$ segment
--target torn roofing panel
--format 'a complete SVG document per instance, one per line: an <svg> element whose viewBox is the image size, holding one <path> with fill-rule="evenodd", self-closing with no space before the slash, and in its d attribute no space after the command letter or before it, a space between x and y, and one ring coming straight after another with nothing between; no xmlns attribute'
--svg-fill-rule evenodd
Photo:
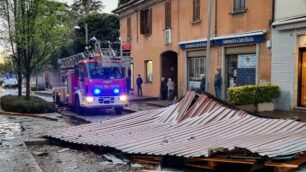
<svg viewBox="0 0 306 172"><path fill-rule="evenodd" d="M306 151L306 124L290 120L260 118L250 115L243 111L232 109L217 101L205 95L199 96L195 102L195 92L188 92L184 98L178 103L166 108L143 111L109 120L103 122L90 124L62 129L57 129L49 132L46 136L69 142L74 143L114 148L127 153L136 154L161 155L170 155L184 157L195 157L210 156L211 152L220 148L223 150L234 150L238 148L246 149L253 153L263 156L274 157L288 155Z"/></svg>

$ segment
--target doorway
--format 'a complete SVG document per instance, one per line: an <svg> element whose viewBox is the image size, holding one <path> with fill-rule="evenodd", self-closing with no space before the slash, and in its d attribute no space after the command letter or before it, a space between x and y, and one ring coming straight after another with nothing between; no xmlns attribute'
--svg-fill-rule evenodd
<svg viewBox="0 0 306 172"><path fill-rule="evenodd" d="M170 77L172 79L175 84L175 94L177 97L178 93L178 56L176 52L172 51L166 51L161 54L161 77L164 77L167 81Z"/></svg>
<svg viewBox="0 0 306 172"><path fill-rule="evenodd" d="M298 90L299 92L298 101L298 105L301 107L306 107L306 49L300 49L300 53L299 68L299 86Z"/></svg>

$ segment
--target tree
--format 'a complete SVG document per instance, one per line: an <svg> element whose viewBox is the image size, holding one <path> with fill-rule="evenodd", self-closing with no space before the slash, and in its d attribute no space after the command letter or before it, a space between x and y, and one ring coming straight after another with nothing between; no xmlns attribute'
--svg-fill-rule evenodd
<svg viewBox="0 0 306 172"><path fill-rule="evenodd" d="M16 30L17 26L17 21L21 19L18 18L18 12L19 8L18 7L19 1L15 0L3 0L1 1L0 2L0 19L2 19L3 23L2 23L5 27L5 31L3 31L4 34L2 35L1 40L6 43L9 44L10 49L13 55L11 57L12 61L14 61L14 65L16 68L17 77L18 83L18 96L22 96L22 77L23 67L21 63L22 59L19 43L18 45L17 40L17 34Z"/></svg>
<svg viewBox="0 0 306 172"><path fill-rule="evenodd" d="M8 20L8 26L14 26L14 29L10 29L10 39L12 43L12 51L15 51L16 61L18 63L18 67L19 72L24 72L24 76L26 80L26 99L30 100L30 78L32 74L43 69L50 62L50 54L61 45L63 41L62 39L68 31L66 22L65 24L67 11L65 4L47 0L5 0L5 4L7 8L5 15L7 20L12 15L14 20Z"/></svg>
<svg viewBox="0 0 306 172"><path fill-rule="evenodd" d="M52 66L56 68L58 67L57 64L57 59L67 57L84 51L86 46L85 41L85 32L84 23L88 23L89 37L90 38L94 36L101 41L110 41L114 42L119 40L119 17L115 15L103 13L93 13L83 17L79 20L78 24L81 28L80 30L76 30L70 33L69 35L61 47L61 48L56 49L58 50L53 53L52 54L52 62L53 60Z"/></svg>
<svg viewBox="0 0 306 172"><path fill-rule="evenodd" d="M72 5L72 10L79 16L85 16L93 12L100 12L103 8L104 7L102 2L99 0L74 0L74 3Z"/></svg>
<svg viewBox="0 0 306 172"><path fill-rule="evenodd" d="M78 33L77 35L79 39L84 40L85 40L85 32L84 23L88 23L89 38L95 36L98 40L103 41L118 41L119 35L119 28L120 26L119 17L116 15L104 13L93 13L81 18L78 24L81 28Z"/></svg>

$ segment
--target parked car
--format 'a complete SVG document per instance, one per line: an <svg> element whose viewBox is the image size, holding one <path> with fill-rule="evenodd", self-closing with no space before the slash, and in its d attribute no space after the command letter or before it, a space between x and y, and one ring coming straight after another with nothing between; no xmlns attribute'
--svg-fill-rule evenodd
<svg viewBox="0 0 306 172"><path fill-rule="evenodd" d="M13 78L6 78L3 80L2 87L5 88L16 88L18 84L17 79L12 77Z"/></svg>

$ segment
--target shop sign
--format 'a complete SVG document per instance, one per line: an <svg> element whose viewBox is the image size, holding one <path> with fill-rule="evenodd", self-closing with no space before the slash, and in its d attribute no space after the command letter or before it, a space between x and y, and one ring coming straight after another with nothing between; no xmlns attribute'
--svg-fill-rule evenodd
<svg viewBox="0 0 306 172"><path fill-rule="evenodd" d="M168 45L172 43L171 33L171 29L168 29L165 31L166 35L166 45Z"/></svg>
<svg viewBox="0 0 306 172"><path fill-rule="evenodd" d="M132 46L129 42L128 44L124 44L122 45L122 49L126 51L130 51L132 48Z"/></svg>
<svg viewBox="0 0 306 172"><path fill-rule="evenodd" d="M180 48L183 49L190 49L199 48L203 48L207 46L207 42L205 41L201 41L203 42L194 42L190 43L180 44Z"/></svg>
<svg viewBox="0 0 306 172"><path fill-rule="evenodd" d="M235 37L231 36L225 37L216 37L211 40L211 46L222 46L227 45L244 44L259 43L264 41L265 40L265 36L263 32L261 33L259 33L252 35L249 34L244 36L242 35L237 36ZM203 41L195 40L193 43L193 41L182 43L180 43L180 48L184 50L187 49L201 48L205 48L207 45L207 41Z"/></svg>
<svg viewBox="0 0 306 172"><path fill-rule="evenodd" d="M264 34L260 35L249 36L239 37L235 37L231 38L221 39L214 40L214 46L232 45L235 44L243 44L256 43L263 42L265 39Z"/></svg>

